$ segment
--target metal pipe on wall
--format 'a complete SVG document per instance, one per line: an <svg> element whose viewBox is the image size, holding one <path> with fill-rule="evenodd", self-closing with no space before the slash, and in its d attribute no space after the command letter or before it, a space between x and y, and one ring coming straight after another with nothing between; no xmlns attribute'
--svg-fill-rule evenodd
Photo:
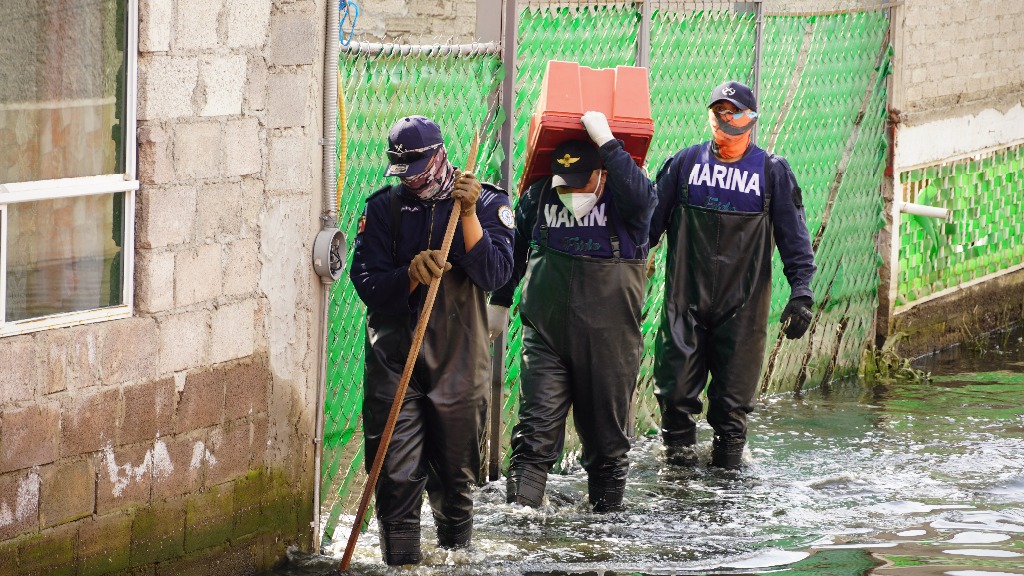
<svg viewBox="0 0 1024 576"><path fill-rule="evenodd" d="M337 0L326 0L326 22L322 105L323 109L322 143L323 159L323 210L321 214L322 231L317 239L326 238L337 239L337 196L336 149L337 111L336 105L338 94L337 80L338 72L340 12ZM319 551L321 543L320 493L322 466L323 436L326 389L327 346L330 291L334 279L330 271L332 265L329 252L326 257L328 274L320 273L323 294L322 305L322 319L320 331L319 369L315 410L313 502L313 518L311 524L313 552ZM316 244L314 246L314 264L318 256Z"/></svg>

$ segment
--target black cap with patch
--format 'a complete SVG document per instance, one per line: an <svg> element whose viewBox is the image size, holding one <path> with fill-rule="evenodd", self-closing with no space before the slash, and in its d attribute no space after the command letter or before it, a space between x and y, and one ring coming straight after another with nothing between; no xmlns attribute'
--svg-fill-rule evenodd
<svg viewBox="0 0 1024 576"><path fill-rule="evenodd" d="M570 140L557 145L552 154L551 170L553 175L552 186L567 186L573 188L584 188L591 177L593 171L601 167L600 158L597 148L592 142L581 140Z"/></svg>
<svg viewBox="0 0 1024 576"><path fill-rule="evenodd" d="M756 99L751 89L747 86L741 83L733 81L727 81L714 88L711 94L708 106L709 108L719 101L725 100L731 102L740 110L748 110L757 111L757 104Z"/></svg>

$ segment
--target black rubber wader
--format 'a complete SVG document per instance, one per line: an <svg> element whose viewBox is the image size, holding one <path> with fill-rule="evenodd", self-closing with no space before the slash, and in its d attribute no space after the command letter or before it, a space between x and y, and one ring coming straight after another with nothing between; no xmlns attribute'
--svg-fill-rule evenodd
<svg viewBox="0 0 1024 576"><path fill-rule="evenodd" d="M487 386L490 376L485 294L457 267L444 274L411 378L375 490L376 508L384 560L389 565L414 564L420 562L420 513L424 488L428 494L441 547L454 548L469 546L472 532L473 504L471 493L480 471L479 444L485 420ZM366 468L369 472L398 387L419 316L368 313L367 325L364 417Z"/></svg>
<svg viewBox="0 0 1024 576"><path fill-rule="evenodd" d="M619 258L599 259L568 254L545 247L543 241L532 248L519 309L523 324L523 351L521 365L521 401L518 424L513 428L511 460L506 500L535 507L542 503L548 473L561 454L564 444L566 418L572 406L575 426L582 442L582 465L588 473L590 501L596 512L611 510L621 506L626 480L630 443L626 431L642 350L640 323L646 283L645 261Z"/></svg>
<svg viewBox="0 0 1024 576"><path fill-rule="evenodd" d="M664 306L656 343L655 392L662 412L662 433L669 459L696 443L696 416L702 412L701 393L707 384L708 409L707 418L715 433L712 464L723 467L738 467L746 439L747 415L752 409L765 350L771 288L772 230L768 211L757 213L712 210L680 203L670 225L667 268Z"/></svg>

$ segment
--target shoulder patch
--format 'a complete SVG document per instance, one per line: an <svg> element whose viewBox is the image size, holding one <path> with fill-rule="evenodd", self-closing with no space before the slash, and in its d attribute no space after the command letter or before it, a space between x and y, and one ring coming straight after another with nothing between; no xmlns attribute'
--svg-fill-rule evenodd
<svg viewBox="0 0 1024 576"><path fill-rule="evenodd" d="M498 217L501 222L508 228L513 228L515 224L514 214L511 208L507 205L502 205L498 211Z"/></svg>

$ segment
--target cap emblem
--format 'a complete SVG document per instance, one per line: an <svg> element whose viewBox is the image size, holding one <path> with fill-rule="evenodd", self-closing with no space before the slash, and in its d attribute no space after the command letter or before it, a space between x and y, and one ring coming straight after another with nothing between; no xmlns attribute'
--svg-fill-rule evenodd
<svg viewBox="0 0 1024 576"><path fill-rule="evenodd" d="M563 157L557 160L558 163L567 168L581 159L578 157L571 157L567 152Z"/></svg>

